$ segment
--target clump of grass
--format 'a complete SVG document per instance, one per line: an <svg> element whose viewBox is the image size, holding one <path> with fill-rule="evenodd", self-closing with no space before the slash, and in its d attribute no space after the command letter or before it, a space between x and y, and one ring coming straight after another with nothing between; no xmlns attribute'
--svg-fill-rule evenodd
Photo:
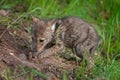
<svg viewBox="0 0 120 80"><path fill-rule="evenodd" d="M64 69L62 75L62 80L68 80L67 77L66 71Z"/></svg>
<svg viewBox="0 0 120 80"><path fill-rule="evenodd" d="M1 75L5 80L12 80L12 77L10 75L10 69L8 68L7 67Z"/></svg>
<svg viewBox="0 0 120 80"><path fill-rule="evenodd" d="M21 66L17 66L13 71L9 68L7 67L2 74L2 76L4 79L5 80L15 80L19 78L20 77L22 77L26 80L34 80L34 77L38 76L45 80L47 80L47 79L46 75L41 72L39 72L33 69L27 69L24 67L20 65ZM23 72L21 73L17 72L19 71Z"/></svg>

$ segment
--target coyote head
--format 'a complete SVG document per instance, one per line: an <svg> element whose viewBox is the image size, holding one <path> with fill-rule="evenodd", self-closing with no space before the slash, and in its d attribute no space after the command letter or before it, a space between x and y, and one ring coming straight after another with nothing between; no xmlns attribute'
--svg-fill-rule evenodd
<svg viewBox="0 0 120 80"><path fill-rule="evenodd" d="M32 18L32 22L33 22L31 34L32 34L32 48L33 52L37 52L40 53L41 51L42 50L46 47L49 42L51 42L55 33L54 34L56 25L56 20L55 19L51 20L41 20L37 18L33 17Z"/></svg>

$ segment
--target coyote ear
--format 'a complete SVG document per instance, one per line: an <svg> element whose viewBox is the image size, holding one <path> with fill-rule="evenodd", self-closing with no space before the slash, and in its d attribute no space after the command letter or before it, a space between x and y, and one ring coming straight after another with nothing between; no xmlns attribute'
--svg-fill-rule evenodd
<svg viewBox="0 0 120 80"><path fill-rule="evenodd" d="M52 32L55 32L56 28L56 22L53 24L52 24L51 28Z"/></svg>
<svg viewBox="0 0 120 80"><path fill-rule="evenodd" d="M41 21L39 19L33 16L31 16L32 21L35 23Z"/></svg>
<svg viewBox="0 0 120 80"><path fill-rule="evenodd" d="M63 22L60 20L56 20L52 21L54 22L51 27L52 32L55 32L61 24Z"/></svg>
<svg viewBox="0 0 120 80"><path fill-rule="evenodd" d="M50 21L49 20L48 24L50 28L52 31L53 32L55 32L56 28L56 20L54 19Z"/></svg>

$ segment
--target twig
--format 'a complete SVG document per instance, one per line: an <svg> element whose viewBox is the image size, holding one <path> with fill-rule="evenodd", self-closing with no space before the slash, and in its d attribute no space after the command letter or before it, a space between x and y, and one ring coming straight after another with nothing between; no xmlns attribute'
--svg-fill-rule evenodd
<svg viewBox="0 0 120 80"><path fill-rule="evenodd" d="M21 59L14 55L14 53L9 53L11 56L13 58L18 62L23 65L31 68L35 68L36 70L41 71L39 67L38 67L33 63L29 63L31 62L21 60Z"/></svg>
<svg viewBox="0 0 120 80"><path fill-rule="evenodd" d="M0 36L0 40L2 38L5 33L6 33L7 29L6 28Z"/></svg>

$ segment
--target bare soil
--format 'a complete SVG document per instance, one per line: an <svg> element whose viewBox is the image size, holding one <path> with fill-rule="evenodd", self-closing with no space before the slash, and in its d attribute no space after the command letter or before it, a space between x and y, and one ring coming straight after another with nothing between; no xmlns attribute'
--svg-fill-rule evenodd
<svg viewBox="0 0 120 80"><path fill-rule="evenodd" d="M15 70L13 69L17 69L17 73L18 75L22 73L23 73L21 69L21 68L17 67L20 65L25 66L27 70L27 68L33 68L39 71L40 71L45 74L48 78L48 80L61 80L62 78L63 69L64 70L66 70L67 76L69 80L74 80L74 79L73 75L74 77L73 71L76 66L75 61L69 61L64 59L60 57L57 57L53 55L54 56L49 56L49 57L38 60L34 59L29 60L28 57L28 56L30 52L30 46L29 41L30 37L28 33L26 31L25 32L21 26L21 29L10 29L12 28L7 29L5 26L1 25L0 26L0 70L1 78L0 80L4 80L4 77L2 75L4 71L8 66L12 72L13 71ZM12 80L25 80L25 75L24 75L17 77ZM36 76L35 75L34 80L44 80L44 79L38 76ZM12 77L12 74L11 75Z"/></svg>

